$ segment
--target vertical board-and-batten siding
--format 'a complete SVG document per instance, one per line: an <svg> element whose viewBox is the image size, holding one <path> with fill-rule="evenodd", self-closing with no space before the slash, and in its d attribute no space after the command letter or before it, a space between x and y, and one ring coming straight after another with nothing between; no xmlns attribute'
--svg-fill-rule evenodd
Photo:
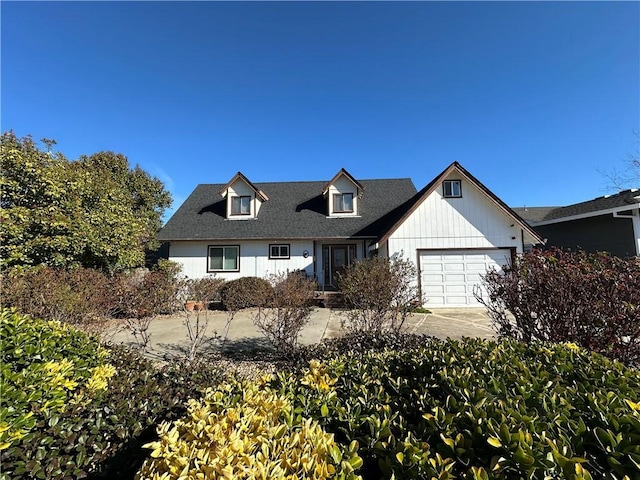
<svg viewBox="0 0 640 480"><path fill-rule="evenodd" d="M182 273L189 278L201 278L214 273L207 272L208 258L208 246L213 245L225 246L230 245L240 245L240 272L214 272L217 277L229 280L245 276L256 276L263 277L288 271L305 270L309 276L313 274L313 241L290 241L286 240L280 241L242 241L230 240L228 241L175 241L170 244L169 259L182 265ZM290 259L269 259L269 244L290 244ZM305 250L310 253L306 259L303 254Z"/></svg>
<svg viewBox="0 0 640 480"><path fill-rule="evenodd" d="M388 256L394 256L404 252L404 257L415 261L417 249L461 249L514 247L518 253L522 253L522 228L482 192L454 172L448 179L461 181L462 198L444 198L441 184L437 185L434 191L424 200L389 238L388 245Z"/></svg>

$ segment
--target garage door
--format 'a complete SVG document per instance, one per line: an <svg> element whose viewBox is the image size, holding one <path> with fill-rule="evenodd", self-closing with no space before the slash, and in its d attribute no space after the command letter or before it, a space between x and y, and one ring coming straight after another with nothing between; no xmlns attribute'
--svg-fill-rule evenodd
<svg viewBox="0 0 640 480"><path fill-rule="evenodd" d="M422 294L426 307L448 307L481 306L474 296L474 286L482 284L480 276L484 274L492 267L500 272L502 266L510 262L511 254L510 249L491 249L489 250L426 250L420 251L420 270Z"/></svg>

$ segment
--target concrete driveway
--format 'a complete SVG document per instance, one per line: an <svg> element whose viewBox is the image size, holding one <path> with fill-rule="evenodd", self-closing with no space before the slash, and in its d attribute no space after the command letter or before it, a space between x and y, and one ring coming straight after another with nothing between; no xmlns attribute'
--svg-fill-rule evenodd
<svg viewBox="0 0 640 480"><path fill-rule="evenodd" d="M407 320L405 328L408 333L425 334L444 339L448 338L457 339L464 337L492 338L494 333L490 325L490 320L484 308L444 308L432 309L430 314L412 314ZM172 354L184 354L190 345L185 323L186 314L173 316L156 318L151 321L149 329L151 336L149 353L153 357L162 358ZM344 334L341 324L344 317L344 311L337 309L315 308L309 322L302 331L299 341L303 344L317 343L324 338L334 338ZM242 311L237 313L229 325L225 348L254 350L267 347L268 343L251 319L250 312ZM219 311L201 312L200 321L208 320L207 336L209 340L203 349L213 351L218 348L226 327L228 313ZM130 332L123 329L111 336L112 342L135 345L135 340ZM195 313L191 313L190 318L193 323L196 317Z"/></svg>

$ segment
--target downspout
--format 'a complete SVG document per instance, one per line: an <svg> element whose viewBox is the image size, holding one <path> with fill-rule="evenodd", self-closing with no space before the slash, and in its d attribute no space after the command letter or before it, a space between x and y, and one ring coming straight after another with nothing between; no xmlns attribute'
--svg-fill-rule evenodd
<svg viewBox="0 0 640 480"><path fill-rule="evenodd" d="M313 276L316 281L318 281L317 263L316 246L316 240L313 240L312 253L312 261L313 265L312 268Z"/></svg>

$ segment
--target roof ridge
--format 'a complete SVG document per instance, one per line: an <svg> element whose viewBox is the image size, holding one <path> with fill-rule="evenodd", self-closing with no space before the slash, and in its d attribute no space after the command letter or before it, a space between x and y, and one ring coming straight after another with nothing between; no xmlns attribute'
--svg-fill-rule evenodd
<svg viewBox="0 0 640 480"><path fill-rule="evenodd" d="M274 184L282 185L291 184L314 183L326 184L327 180L294 180L290 181L263 181L251 182L255 185ZM399 177L395 178L373 178L358 180L360 182L370 182L375 181L379 182L400 181L411 181L413 184L413 180L409 177ZM226 185L226 183L218 182L216 183L200 183L196 186L209 186Z"/></svg>

